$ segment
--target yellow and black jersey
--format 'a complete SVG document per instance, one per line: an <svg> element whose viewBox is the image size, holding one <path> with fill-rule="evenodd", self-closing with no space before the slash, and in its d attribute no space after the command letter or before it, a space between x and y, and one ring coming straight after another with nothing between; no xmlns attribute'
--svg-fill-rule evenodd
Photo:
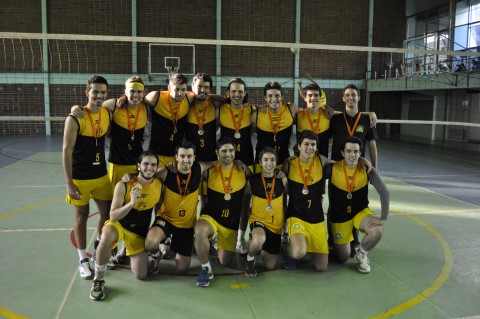
<svg viewBox="0 0 480 319"><path fill-rule="evenodd" d="M296 117L297 131L297 135L298 135L305 130L310 130L317 134L318 138L318 143L317 145L318 153L328 158L329 138L329 132L330 120L327 118L324 110L320 108L318 114L309 114L307 108L297 113Z"/></svg>
<svg viewBox="0 0 480 319"><path fill-rule="evenodd" d="M261 177L261 173L249 177L249 181L252 193L252 198L251 215L249 219L249 224L256 221L261 223L271 231L276 234L281 234L284 221L284 215L283 196L285 189L282 179L274 177L264 177L266 189L265 188ZM271 210L267 209L268 204L267 197L271 196L272 187L274 178L275 180L275 184L272 195L271 206Z"/></svg>
<svg viewBox="0 0 480 319"><path fill-rule="evenodd" d="M349 192L343 168L345 165L344 159L333 164L329 187L330 209L332 214L331 221L335 223L341 223L352 219L359 212L368 207L368 185L369 181L367 173L363 165L358 164L358 170L352 190L350 200L347 196ZM350 169L345 167L350 184L353 180L355 169Z"/></svg>
<svg viewBox="0 0 480 319"><path fill-rule="evenodd" d="M72 178L80 180L94 179L99 178L107 174L105 155L105 134L107 133L110 123L110 112L102 106L97 113L90 113L86 110L84 118L77 118L70 114L69 115L77 121L79 127L73 153Z"/></svg>
<svg viewBox="0 0 480 319"><path fill-rule="evenodd" d="M247 179L244 172L238 169L236 165L231 166L233 170L231 180L229 179L230 173L230 169L222 169L219 163L209 169L207 173L206 184L206 205L202 214L206 214L214 218L218 223L227 228L234 230L238 229L242 207L245 188ZM230 181L228 194L230 194L230 200L225 199L225 192L224 185L227 186ZM219 170L222 170L223 176L223 180Z"/></svg>
<svg viewBox="0 0 480 319"><path fill-rule="evenodd" d="M191 142L196 146L196 161L215 161L217 158L215 153L216 139L216 110L214 104L208 99L204 105L193 104L190 108L187 116L187 120L185 128L185 138ZM204 124L200 127L199 122Z"/></svg>
<svg viewBox="0 0 480 319"><path fill-rule="evenodd" d="M135 165L138 157L143 152L143 136L148 117L146 105L142 102L135 108L128 107L124 108L116 107L113 113L113 119L111 129L111 136L110 147L109 162L120 165Z"/></svg>
<svg viewBox="0 0 480 319"><path fill-rule="evenodd" d="M156 178L154 178L151 183L142 187L142 194L135 205L124 218L118 221L125 229L138 235L146 238L150 225L152 216L152 209L159 201L162 188L162 184L160 180ZM124 184L126 192L124 199L124 204L130 202L130 192L135 183L136 182L129 182L131 183Z"/></svg>
<svg viewBox="0 0 480 319"><path fill-rule="evenodd" d="M318 223L324 221L324 217L322 203L322 197L324 189L324 180L322 164L319 157L315 156L312 160L314 164L308 163L301 163L298 157L291 159L287 175L288 179L289 199L287 210L287 217L296 217L308 223ZM308 194L302 193L304 186L304 177L306 180L310 169L311 171L306 188L308 190Z"/></svg>
<svg viewBox="0 0 480 319"><path fill-rule="evenodd" d="M149 149L158 155L169 156L175 156L175 147L184 138L187 115L189 108L189 103L186 97L180 102L172 102L170 99L170 93L167 91L163 91L159 93L159 97L152 113L152 124L151 139Z"/></svg>
<svg viewBox="0 0 480 319"><path fill-rule="evenodd" d="M188 174L176 173L168 172L164 182L164 204L157 215L165 219L177 228L192 228L195 224L198 199L201 177L201 166L195 161L191 169L190 179Z"/></svg>
<svg viewBox="0 0 480 319"><path fill-rule="evenodd" d="M235 144L235 159L240 160L246 165L250 166L254 164L254 154L251 139L251 116L255 109L255 107L251 105L246 105L241 109L235 109L229 104L225 104L220 107L219 121L221 132L221 136L228 136L232 138ZM240 124L240 138L235 137L235 122ZM233 120L232 117L232 112L233 114ZM240 117L242 118L240 122Z"/></svg>
<svg viewBox="0 0 480 319"><path fill-rule="evenodd" d="M265 112L257 112L257 118L256 129L257 135L256 154L259 154L261 150L267 146L273 147L278 154L279 159L277 163L282 163L290 156L289 149L290 140L294 121L293 116L289 107L287 104L282 104L278 113L271 112L267 105Z"/></svg>

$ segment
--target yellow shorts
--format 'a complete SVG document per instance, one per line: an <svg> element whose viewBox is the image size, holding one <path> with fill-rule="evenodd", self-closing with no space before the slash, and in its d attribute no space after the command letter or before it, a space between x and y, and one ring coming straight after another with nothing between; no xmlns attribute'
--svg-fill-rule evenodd
<svg viewBox="0 0 480 319"><path fill-rule="evenodd" d="M117 229L119 236L119 241L123 239L126 249L126 255L128 256L135 255L145 250L145 238L124 229L122 225L117 221L107 220L104 225L106 226L109 225L114 227ZM116 246L116 242L112 246L112 250Z"/></svg>
<svg viewBox="0 0 480 319"><path fill-rule="evenodd" d="M218 233L218 240L217 244L219 249L234 252L236 247L237 237L237 230L232 230L223 226L217 222L214 218L208 215L201 215L198 220L204 220L210 223L214 229L214 233Z"/></svg>
<svg viewBox="0 0 480 319"><path fill-rule="evenodd" d="M136 172L138 166L134 165L121 165L110 163L109 166L109 177L113 187L120 181L124 175L128 173L132 174Z"/></svg>
<svg viewBox="0 0 480 319"><path fill-rule="evenodd" d="M81 180L73 179L73 183L78 187L82 196L80 200L75 200L71 198L67 193L66 197L66 202L73 205L78 206L86 206L89 202L90 198L101 200L112 200L113 196L113 188L108 175L103 175L105 176L95 179L85 180Z"/></svg>
<svg viewBox="0 0 480 319"><path fill-rule="evenodd" d="M353 239L352 228L360 229L360 225L364 218L370 215L374 215L374 213L367 207L355 215L351 220L341 223L332 223L332 231L334 239L334 244L345 244L350 243Z"/></svg>
<svg viewBox="0 0 480 319"><path fill-rule="evenodd" d="M327 232L326 227L324 221L319 223L312 224L295 217L291 217L287 219L287 224L289 236L291 236L294 234L301 234L305 237L307 248L307 252L312 253L323 253L328 254Z"/></svg>
<svg viewBox="0 0 480 319"><path fill-rule="evenodd" d="M156 168L161 168L166 166L168 163L173 162L176 160L175 156L170 156L158 155L158 167Z"/></svg>

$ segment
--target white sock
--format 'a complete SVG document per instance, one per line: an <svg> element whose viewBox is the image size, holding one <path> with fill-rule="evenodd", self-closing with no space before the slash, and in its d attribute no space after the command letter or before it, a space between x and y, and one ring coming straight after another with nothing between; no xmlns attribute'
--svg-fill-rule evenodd
<svg viewBox="0 0 480 319"><path fill-rule="evenodd" d="M250 256L248 253L247 255L247 259L246 257L247 261L254 261L255 260L255 256Z"/></svg>
<svg viewBox="0 0 480 319"><path fill-rule="evenodd" d="M242 241L240 240L244 239L245 233L246 232L242 230L238 230L237 239L237 241Z"/></svg>
<svg viewBox="0 0 480 319"><path fill-rule="evenodd" d="M80 261L87 258L87 256L86 249L77 249L80 260Z"/></svg>
<svg viewBox="0 0 480 319"><path fill-rule="evenodd" d="M209 261L207 263L200 265L203 267L201 268L208 267L209 270L211 270L211 265Z"/></svg>
<svg viewBox="0 0 480 319"><path fill-rule="evenodd" d="M363 246L361 245L360 244L359 251L365 255L367 254L367 251L363 249L365 248L361 247Z"/></svg>
<svg viewBox="0 0 480 319"><path fill-rule="evenodd" d="M107 268L107 264L103 265L95 264L95 275L94 279L103 280L105 272Z"/></svg>

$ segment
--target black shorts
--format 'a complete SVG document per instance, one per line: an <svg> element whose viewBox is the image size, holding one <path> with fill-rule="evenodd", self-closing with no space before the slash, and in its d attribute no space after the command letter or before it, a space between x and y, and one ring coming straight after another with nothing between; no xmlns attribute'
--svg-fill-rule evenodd
<svg viewBox="0 0 480 319"><path fill-rule="evenodd" d="M277 255L280 254L281 242L281 236L280 234L276 234L272 232L260 222L256 221L250 224L250 230L251 231L255 228L262 228L265 233L266 239L262 247L262 250L266 251L268 253L273 255ZM250 237L252 236L250 231Z"/></svg>
<svg viewBox="0 0 480 319"><path fill-rule="evenodd" d="M161 228L167 237L172 236L171 250L176 252L183 256L189 257L192 255L194 239L194 228L179 228L173 225L168 221L162 217L156 216L154 223L151 227L157 227Z"/></svg>

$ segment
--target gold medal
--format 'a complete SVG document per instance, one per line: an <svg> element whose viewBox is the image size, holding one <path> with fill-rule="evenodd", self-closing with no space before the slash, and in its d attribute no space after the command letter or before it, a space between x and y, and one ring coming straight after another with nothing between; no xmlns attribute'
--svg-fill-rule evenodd
<svg viewBox="0 0 480 319"><path fill-rule="evenodd" d="M134 141L134 134L132 132L131 136L131 140Z"/></svg>
<svg viewBox="0 0 480 319"><path fill-rule="evenodd" d="M271 212L273 208L272 205L267 205L266 207L266 211Z"/></svg>
<svg viewBox="0 0 480 319"><path fill-rule="evenodd" d="M348 192L350 193L347 193L347 199L352 199L352 193Z"/></svg>
<svg viewBox="0 0 480 319"><path fill-rule="evenodd" d="M235 132L234 136L236 139L240 139L241 137L241 136L240 132Z"/></svg>
<svg viewBox="0 0 480 319"><path fill-rule="evenodd" d="M308 187L307 189L306 187L302 189L302 194L304 195L308 195L309 193Z"/></svg>
<svg viewBox="0 0 480 319"><path fill-rule="evenodd" d="M200 135L203 135L204 133L204 131L201 127L198 131L199 136Z"/></svg>
<svg viewBox="0 0 480 319"><path fill-rule="evenodd" d="M225 200L228 201L231 199L231 195L229 194L225 194L224 197Z"/></svg>
<svg viewBox="0 0 480 319"><path fill-rule="evenodd" d="M173 133L176 134L177 134L177 128L175 126Z"/></svg>

